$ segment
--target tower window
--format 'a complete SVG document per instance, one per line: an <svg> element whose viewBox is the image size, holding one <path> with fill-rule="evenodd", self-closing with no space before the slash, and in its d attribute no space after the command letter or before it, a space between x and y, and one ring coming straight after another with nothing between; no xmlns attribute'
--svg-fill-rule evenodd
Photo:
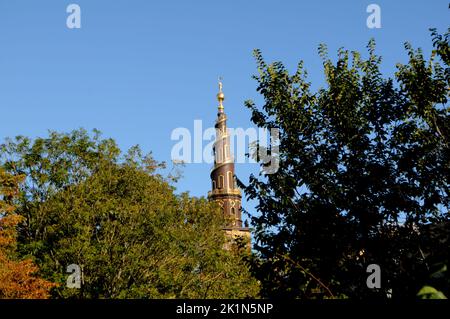
<svg viewBox="0 0 450 319"><path fill-rule="evenodd" d="M233 178L232 173L233 172L229 171L227 173L228 177L227 175L228 183L228 188L231 189L233 188Z"/></svg>
<svg viewBox="0 0 450 319"><path fill-rule="evenodd" d="M218 163L222 163L223 161L223 149L221 148L219 148L218 153Z"/></svg>
<svg viewBox="0 0 450 319"><path fill-rule="evenodd" d="M235 209L233 206L231 209L231 216L233 219L232 224L233 222L233 226L236 226L236 220Z"/></svg>
<svg viewBox="0 0 450 319"><path fill-rule="evenodd" d="M224 177L223 175L219 175L219 189L223 188L224 186Z"/></svg>

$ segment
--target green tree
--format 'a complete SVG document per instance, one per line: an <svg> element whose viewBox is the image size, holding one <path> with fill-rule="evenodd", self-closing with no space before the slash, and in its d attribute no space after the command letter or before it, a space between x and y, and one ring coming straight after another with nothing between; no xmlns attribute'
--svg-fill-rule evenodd
<svg viewBox="0 0 450 319"><path fill-rule="evenodd" d="M367 59L363 59L359 53L340 49L335 63L328 57L325 45L319 46L319 53L323 60L326 86L313 93L301 61L295 74L291 75L281 62L266 64L259 50L255 51L259 74L253 77L258 81L257 91L263 96L264 102L258 107L251 100L245 103L252 113L252 121L259 127L279 129L279 154L280 168L275 174L251 176L248 185L240 184L249 198L257 201L258 214L252 217L258 254L253 269L262 283L262 296L314 298L333 297L372 298L414 298L421 287L426 283L432 268L448 264L449 230L449 174L450 162L449 139L450 126L448 101L450 76L449 31L443 36L432 30L434 49L429 62L424 58L421 50L413 50L409 44L404 45L410 58L407 65L398 65L395 79L383 77L379 69L381 58L375 54L375 42L369 41ZM371 263L380 265L382 273L382 289L368 289L366 268ZM442 280L434 286L448 295L449 289L448 280Z"/></svg>
<svg viewBox="0 0 450 319"><path fill-rule="evenodd" d="M22 136L6 142L2 149L4 168L27 176L19 198L17 212L26 218L19 231L19 247L22 254L34 256L44 277L61 284L54 292L54 297L95 298L237 298L258 296L258 283L250 274L248 266L241 255L223 249L225 238L222 229L224 222L219 209L203 198L192 198L187 194L175 195L173 183L158 172L162 165L156 162L149 156L144 156L138 147L132 148L123 156L113 140L103 140L97 131L92 137L82 129L68 134L50 133L49 138L39 138L33 141ZM67 265L77 264L82 270L82 280L80 289L66 287Z"/></svg>

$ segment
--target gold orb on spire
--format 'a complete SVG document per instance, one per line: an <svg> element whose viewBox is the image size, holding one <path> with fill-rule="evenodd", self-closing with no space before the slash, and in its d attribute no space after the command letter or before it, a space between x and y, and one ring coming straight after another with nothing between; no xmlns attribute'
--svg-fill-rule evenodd
<svg viewBox="0 0 450 319"><path fill-rule="evenodd" d="M219 77L219 93L217 94L217 98L219 102L219 109L223 109L223 102L225 98L225 96L223 92L222 91L223 84L222 83L222 77Z"/></svg>

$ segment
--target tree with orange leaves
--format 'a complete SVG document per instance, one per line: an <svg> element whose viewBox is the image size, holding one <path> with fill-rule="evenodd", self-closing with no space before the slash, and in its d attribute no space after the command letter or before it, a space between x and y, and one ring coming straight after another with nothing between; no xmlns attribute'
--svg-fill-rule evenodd
<svg viewBox="0 0 450 319"><path fill-rule="evenodd" d="M18 184L23 180L23 176L12 176L0 168L0 298L40 299L48 298L50 289L56 285L35 275L38 269L31 259L19 260L15 260L16 244L16 238L17 236L16 227L24 218L14 213L15 208L12 201L18 192Z"/></svg>

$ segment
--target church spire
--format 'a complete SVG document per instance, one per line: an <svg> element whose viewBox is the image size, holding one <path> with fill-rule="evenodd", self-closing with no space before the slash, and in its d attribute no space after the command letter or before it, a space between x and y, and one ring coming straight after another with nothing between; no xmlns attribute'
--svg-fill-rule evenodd
<svg viewBox="0 0 450 319"><path fill-rule="evenodd" d="M227 117L224 111L223 102L225 98L223 91L222 79L219 78L219 90L217 97L219 104L217 117L215 125L216 133L216 139L213 146L214 158L214 166L211 171L212 190L208 194L209 199L218 203L222 210L224 216L227 220L227 224L225 228L225 232L232 237L242 237L249 238L250 234L248 227L243 225L242 218L241 193L237 185L235 178L235 168L230 146L230 138L226 123Z"/></svg>

